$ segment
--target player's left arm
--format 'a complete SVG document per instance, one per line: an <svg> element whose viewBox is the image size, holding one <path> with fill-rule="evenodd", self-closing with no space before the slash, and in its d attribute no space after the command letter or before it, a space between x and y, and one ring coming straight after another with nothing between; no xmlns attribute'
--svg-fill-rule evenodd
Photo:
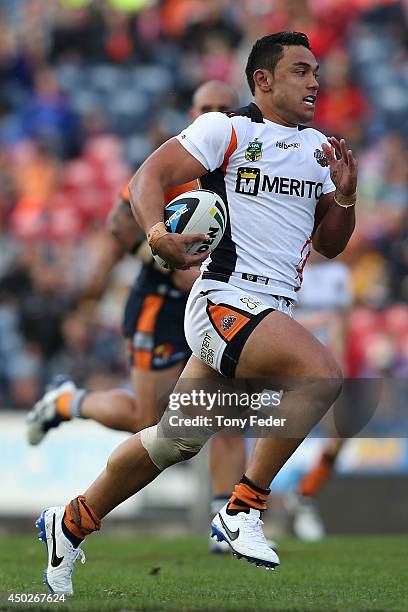
<svg viewBox="0 0 408 612"><path fill-rule="evenodd" d="M357 181L357 162L353 156L352 151L347 149L344 139L338 140L333 137L328 139L332 147L322 143L322 148L325 154L330 170L330 176L336 188L335 192L328 193L321 196L316 208L313 238L313 248L326 257L333 258L340 254L346 247L355 227L355 208ZM336 159L335 150L338 157Z"/></svg>

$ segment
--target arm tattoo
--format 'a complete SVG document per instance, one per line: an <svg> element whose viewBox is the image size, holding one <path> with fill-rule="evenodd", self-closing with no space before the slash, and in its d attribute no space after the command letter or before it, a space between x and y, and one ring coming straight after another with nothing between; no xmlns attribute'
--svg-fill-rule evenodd
<svg viewBox="0 0 408 612"><path fill-rule="evenodd" d="M122 199L114 207L109 216L107 223L107 228L110 233L118 242L121 248L122 248L127 252L133 253L145 238L144 234L138 225L131 210L129 201Z"/></svg>

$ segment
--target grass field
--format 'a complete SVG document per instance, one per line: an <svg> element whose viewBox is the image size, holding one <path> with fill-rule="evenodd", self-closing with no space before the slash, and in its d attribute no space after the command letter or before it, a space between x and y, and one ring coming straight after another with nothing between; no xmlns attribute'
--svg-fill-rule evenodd
<svg viewBox="0 0 408 612"><path fill-rule="evenodd" d="M38 593L47 592L41 583L45 557L45 546L27 535L0 538L0 610L70 610L83 612L113 610L175 610L180 611L221 610L325 611L408 611L408 536L329 538L318 544L306 544L292 539L280 542L281 567L272 573L235 559L210 556L206 551L206 541L202 538L169 539L159 538L115 538L99 536L90 539L86 544L87 564L76 564L74 575L75 596L66 603L44 605L8 603L7 599L11 593Z"/></svg>

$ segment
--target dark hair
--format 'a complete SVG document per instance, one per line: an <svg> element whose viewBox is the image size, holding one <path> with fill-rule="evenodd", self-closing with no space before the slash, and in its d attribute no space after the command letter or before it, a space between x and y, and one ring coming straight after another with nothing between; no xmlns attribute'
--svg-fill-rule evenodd
<svg viewBox="0 0 408 612"><path fill-rule="evenodd" d="M266 69L273 72L278 62L283 56L283 46L303 46L311 50L309 41L306 35L300 32L284 31L265 36L255 42L249 55L246 70L247 82L253 95L255 92L255 84L253 76L254 72L258 69Z"/></svg>

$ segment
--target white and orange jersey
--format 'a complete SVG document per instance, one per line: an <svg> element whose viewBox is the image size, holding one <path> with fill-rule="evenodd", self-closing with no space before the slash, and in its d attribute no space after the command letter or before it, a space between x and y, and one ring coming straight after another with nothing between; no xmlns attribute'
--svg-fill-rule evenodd
<svg viewBox="0 0 408 612"><path fill-rule="evenodd" d="M203 265L203 277L230 283L249 291L257 283L256 290L264 293L275 294L294 299L301 284L303 268L310 252L316 205L320 196L336 190L328 170L323 161L324 155L320 145L327 141L325 136L313 128L282 126L263 118L259 108L252 103L248 106L228 114L215 112L204 114L177 136L179 141L209 172L200 179L202 187L217 192L224 200L228 209L229 219L223 239Z"/></svg>

